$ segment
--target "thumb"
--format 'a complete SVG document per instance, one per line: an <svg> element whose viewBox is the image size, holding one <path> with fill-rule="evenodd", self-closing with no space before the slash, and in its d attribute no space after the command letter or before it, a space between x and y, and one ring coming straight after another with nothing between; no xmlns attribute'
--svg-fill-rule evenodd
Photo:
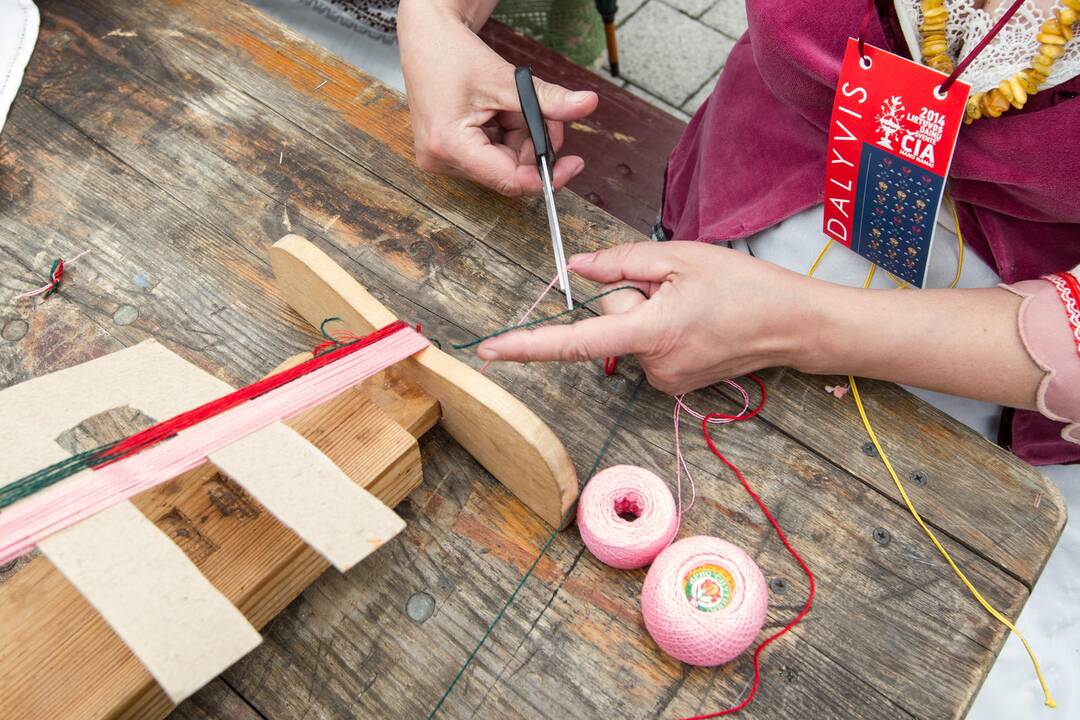
<svg viewBox="0 0 1080 720"><path fill-rule="evenodd" d="M542 80L534 76L533 80L542 113L545 119L559 121L575 120L587 116L595 110L599 102L598 95L591 91L571 91L559 85ZM495 99L496 109L520 113L521 106L513 76L513 67L510 66L509 82L499 81Z"/></svg>
<svg viewBox="0 0 1080 720"><path fill-rule="evenodd" d="M571 91L559 85L534 78L537 94L544 117L550 120L567 121L579 119L587 116L595 110L599 102L597 93L590 91Z"/></svg>

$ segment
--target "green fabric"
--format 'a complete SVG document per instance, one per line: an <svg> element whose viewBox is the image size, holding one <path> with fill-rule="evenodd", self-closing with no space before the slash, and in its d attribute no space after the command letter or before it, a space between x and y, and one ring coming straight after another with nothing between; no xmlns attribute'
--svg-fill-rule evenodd
<svg viewBox="0 0 1080 720"><path fill-rule="evenodd" d="M606 46L602 23L594 0L501 0L493 14L495 18L583 66L589 66L598 58Z"/></svg>

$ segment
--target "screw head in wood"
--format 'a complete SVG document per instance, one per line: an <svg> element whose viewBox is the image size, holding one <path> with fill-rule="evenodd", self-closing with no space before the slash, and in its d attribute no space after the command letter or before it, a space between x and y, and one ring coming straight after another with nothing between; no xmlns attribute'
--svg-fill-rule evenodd
<svg viewBox="0 0 1080 720"><path fill-rule="evenodd" d="M18 318L10 320L4 324L0 335L5 340L11 342L16 342L24 337L28 331L28 322Z"/></svg>
<svg viewBox="0 0 1080 720"><path fill-rule="evenodd" d="M882 527L874 528L873 535L874 541L883 546L888 544L891 539L891 535L889 531Z"/></svg>
<svg viewBox="0 0 1080 720"><path fill-rule="evenodd" d="M435 608L435 600L431 595L425 592L414 592L408 599L406 603L406 611L411 620L419 624L423 623L432 616Z"/></svg>
<svg viewBox="0 0 1080 720"><path fill-rule="evenodd" d="M112 317L114 324L121 326L131 325L139 316L139 310L133 306L124 304L118 307Z"/></svg>
<svg viewBox="0 0 1080 720"><path fill-rule="evenodd" d="M862 449L863 453L869 456L874 456L878 454L876 448L872 442L869 441L863 444Z"/></svg>
<svg viewBox="0 0 1080 720"><path fill-rule="evenodd" d="M915 470L910 475L911 482L916 485L921 487L927 485L928 477L926 473L920 470Z"/></svg>
<svg viewBox="0 0 1080 720"><path fill-rule="evenodd" d="M782 594L786 593L788 586L787 581L781 577L774 577L769 582L769 587L771 591L777 594Z"/></svg>

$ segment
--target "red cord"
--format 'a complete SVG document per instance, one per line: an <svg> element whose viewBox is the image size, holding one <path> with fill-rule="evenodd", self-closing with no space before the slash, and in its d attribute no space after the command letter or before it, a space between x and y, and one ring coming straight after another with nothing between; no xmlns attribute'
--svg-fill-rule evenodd
<svg viewBox="0 0 1080 720"><path fill-rule="evenodd" d="M995 24L980 41L955 67L953 71L940 86L940 92L944 95L959 76L978 55L982 52L1004 27L1023 4L1026 0L1015 0L1012 4Z"/></svg>
<svg viewBox="0 0 1080 720"><path fill-rule="evenodd" d="M953 70L938 88L942 94L946 93L953 84L970 64L991 42L1011 19L1026 0L1014 0L1012 4L1003 14L995 24L972 50L957 64ZM874 10L875 0L867 0L866 6L858 35L858 51L861 58L866 58L864 36L868 28L870 18Z"/></svg>
<svg viewBox="0 0 1080 720"><path fill-rule="evenodd" d="M865 45L864 36L868 28L869 23L874 7L874 0L867 0L858 35L858 51L861 58L865 58Z"/></svg>
<svg viewBox="0 0 1080 720"><path fill-rule="evenodd" d="M140 451L200 422L280 387L294 380L379 341L408 326L403 321L397 321L353 342L323 353L287 370L277 373L229 394L155 425L125 439L102 454L101 458L110 458L105 462L95 465L95 470L108 465L133 452Z"/></svg>
<svg viewBox="0 0 1080 720"><path fill-rule="evenodd" d="M720 413L713 413L706 416L702 422L703 433L709 449L736 475L744 488L758 505L775 530L787 550L803 569L809 581L809 594L804 606L797 616L778 632L765 639L756 649L753 656L754 673L753 682L749 695L737 705L721 711L686 718L682 720L704 720L733 714L742 710L755 698L760 682L760 656L765 647L786 633L803 619L809 611L815 594L815 584L814 577L808 566L788 541L780 526L764 503L751 487L739 469L720 452L709 435L709 420L714 419L723 419L737 422L747 420L755 416L764 407L766 399L765 386L759 378L752 374L748 376L761 388L761 401L752 412L739 416L733 416Z"/></svg>

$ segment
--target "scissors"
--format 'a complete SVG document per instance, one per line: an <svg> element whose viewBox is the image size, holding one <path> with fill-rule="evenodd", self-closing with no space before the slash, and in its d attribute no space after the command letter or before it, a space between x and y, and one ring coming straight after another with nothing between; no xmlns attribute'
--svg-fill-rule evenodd
<svg viewBox="0 0 1080 720"><path fill-rule="evenodd" d="M555 155L536 93L531 71L528 66L516 67L515 79L522 112L534 147L538 169L542 183L559 287L565 294L568 309L573 309L573 304L562 239L554 198L554 189L551 175L555 161Z"/></svg>

